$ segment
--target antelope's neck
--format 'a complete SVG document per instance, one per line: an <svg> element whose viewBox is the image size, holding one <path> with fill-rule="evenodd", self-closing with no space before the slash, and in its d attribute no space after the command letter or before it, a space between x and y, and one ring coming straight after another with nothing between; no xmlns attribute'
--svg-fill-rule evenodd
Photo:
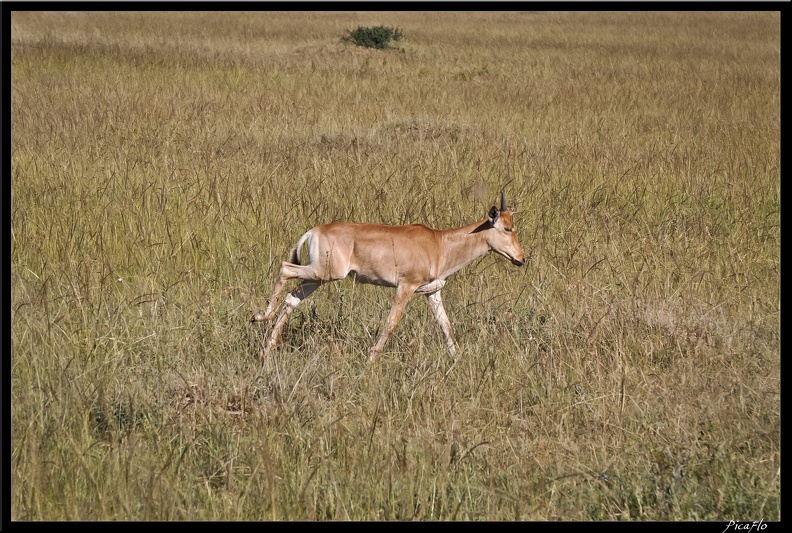
<svg viewBox="0 0 792 533"><path fill-rule="evenodd" d="M490 249L486 241L486 230L475 232L476 229L486 222L486 218L476 223L442 232L442 258L440 267L442 280L487 253Z"/></svg>

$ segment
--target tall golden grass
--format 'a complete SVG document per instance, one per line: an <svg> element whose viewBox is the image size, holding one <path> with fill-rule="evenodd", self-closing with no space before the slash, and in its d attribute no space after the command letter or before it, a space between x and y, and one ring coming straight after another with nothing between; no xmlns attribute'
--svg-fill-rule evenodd
<svg viewBox="0 0 792 533"><path fill-rule="evenodd" d="M13 12L11 22L11 519L26 520L780 520L780 342L779 309L780 16L773 12L394 12L210 13ZM422 298L412 302L378 362L368 366L366 355L388 311L393 291L343 282L324 286L294 312L281 349L263 363L256 355L262 331L247 320L265 305L280 262L300 234L313 225L336 220L454 227L482 218L504 186L529 263L520 270L491 255L453 276L443 295L462 353L453 361ZM405 39L397 50L369 50L340 42L347 29L381 24L402 29Z"/></svg>

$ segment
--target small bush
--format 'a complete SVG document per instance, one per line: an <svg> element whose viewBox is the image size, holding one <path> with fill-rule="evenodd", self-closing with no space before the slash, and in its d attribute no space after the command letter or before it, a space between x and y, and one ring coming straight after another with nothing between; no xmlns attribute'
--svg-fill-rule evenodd
<svg viewBox="0 0 792 533"><path fill-rule="evenodd" d="M397 42L403 40L403 34L399 28L392 28L380 25L375 27L365 27L359 26L356 30L352 31L348 30L346 35L341 40L345 42L351 42L358 46L381 49L390 48L392 41Z"/></svg>

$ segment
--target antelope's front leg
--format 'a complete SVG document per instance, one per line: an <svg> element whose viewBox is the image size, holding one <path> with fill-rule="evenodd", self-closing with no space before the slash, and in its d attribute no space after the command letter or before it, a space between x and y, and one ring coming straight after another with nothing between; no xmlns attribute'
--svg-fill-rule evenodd
<svg viewBox="0 0 792 533"><path fill-rule="evenodd" d="M387 318L383 332L376 344L371 349L369 355L369 362L375 361L377 355L381 352L390 334L396 327L408 302L414 293L417 286L411 285L408 286L403 284L398 286L396 296L391 309Z"/></svg>
<svg viewBox="0 0 792 533"><path fill-rule="evenodd" d="M450 322L445 311L439 291L427 295L429 306L439 325L446 339L447 345L452 357L456 357L456 348L454 339L452 333Z"/></svg>

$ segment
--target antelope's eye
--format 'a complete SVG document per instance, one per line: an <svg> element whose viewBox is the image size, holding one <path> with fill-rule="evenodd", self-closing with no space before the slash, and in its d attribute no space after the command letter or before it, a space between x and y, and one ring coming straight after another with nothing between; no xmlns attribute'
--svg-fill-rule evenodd
<svg viewBox="0 0 792 533"><path fill-rule="evenodd" d="M514 228L512 227L504 227L505 231L509 232L513 232L514 230Z"/></svg>

